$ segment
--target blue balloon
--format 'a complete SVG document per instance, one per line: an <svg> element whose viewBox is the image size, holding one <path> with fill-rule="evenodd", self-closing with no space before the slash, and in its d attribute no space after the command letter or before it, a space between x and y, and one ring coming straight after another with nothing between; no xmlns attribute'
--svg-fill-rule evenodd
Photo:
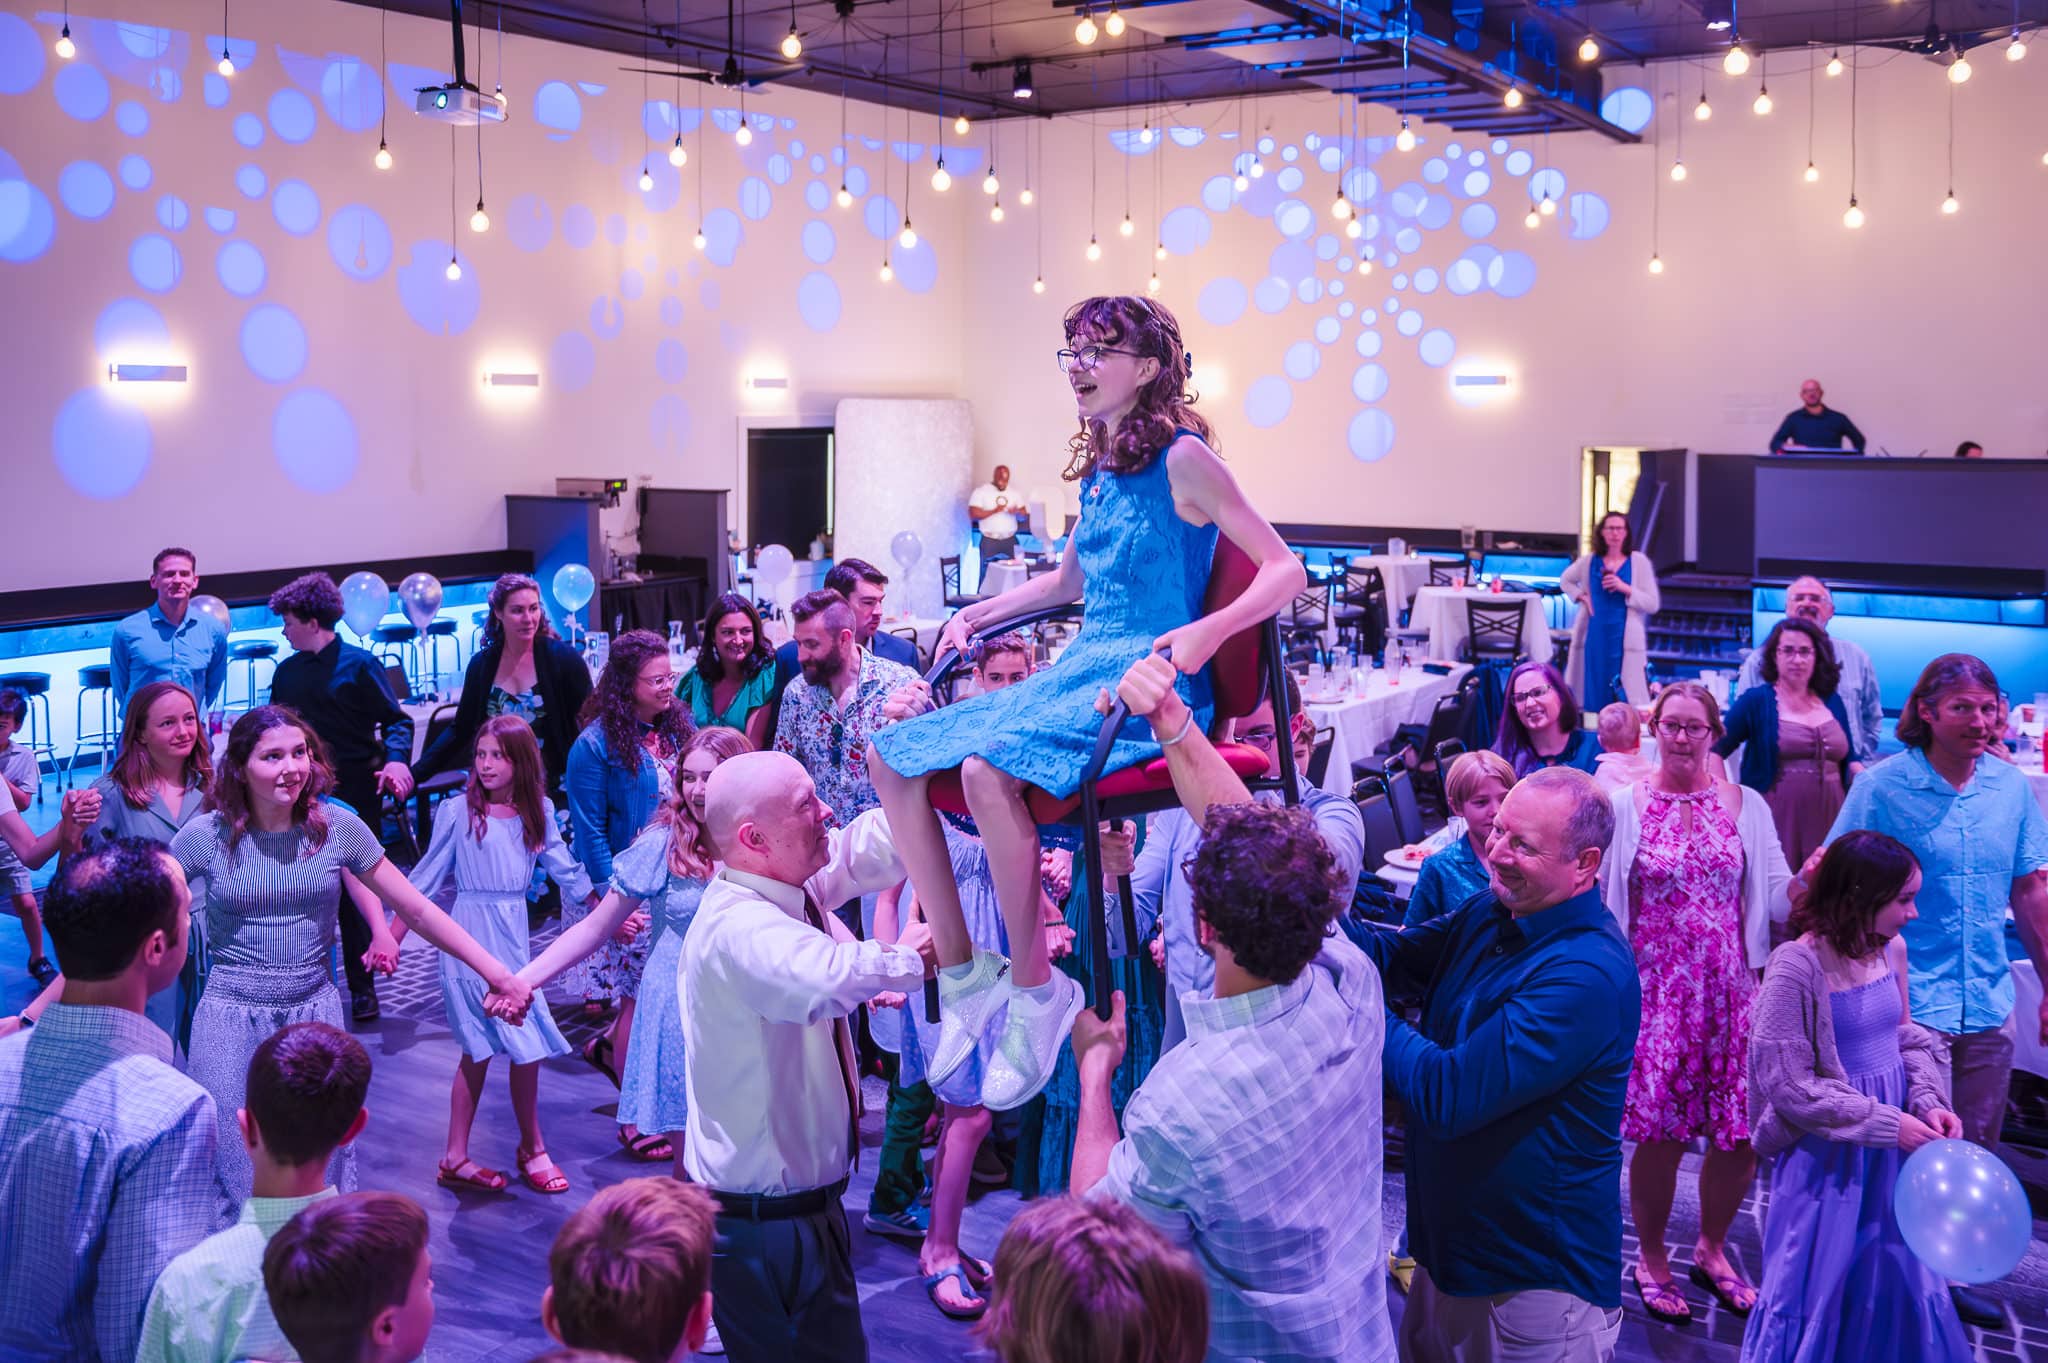
<svg viewBox="0 0 2048 1363"><path fill-rule="evenodd" d="M561 567L554 576L552 584L553 595L560 606L573 613L581 610L595 595L595 581L589 567L572 562Z"/></svg>
<svg viewBox="0 0 2048 1363"><path fill-rule="evenodd" d="M2032 1225L2028 1200L2015 1175L1996 1155L1973 1143L1952 1139L1929 1142L1906 1159L1894 1190L1894 1210L1902 1235L1913 1252L1940 1276L1964 1283L1984 1283L2007 1276L2027 1253Z"/></svg>
<svg viewBox="0 0 2048 1363"><path fill-rule="evenodd" d="M375 573L360 571L346 577L340 588L344 606L344 620L359 638L367 638L389 609L389 590L385 581Z"/></svg>

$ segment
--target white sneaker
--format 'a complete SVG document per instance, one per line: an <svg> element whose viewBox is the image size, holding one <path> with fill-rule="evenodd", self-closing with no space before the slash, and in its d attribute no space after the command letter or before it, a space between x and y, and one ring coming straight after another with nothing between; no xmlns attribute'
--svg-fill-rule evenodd
<svg viewBox="0 0 2048 1363"><path fill-rule="evenodd" d="M699 1356L724 1355L726 1351L721 1339L715 1323L708 1326L705 1338L702 1347L697 1351Z"/></svg>
<svg viewBox="0 0 2048 1363"><path fill-rule="evenodd" d="M1061 1047L1085 1001L1079 983L1056 968L1051 975L1052 997L1046 1002L1036 1002L1013 984L1008 990L1008 1010L1003 1031L983 1083L982 1104L994 1112L1020 1107L1039 1093L1050 1079Z"/></svg>
<svg viewBox="0 0 2048 1363"><path fill-rule="evenodd" d="M992 1014L1008 999L1009 991L1003 987L1009 971L1009 961L1000 954L976 950L971 960L971 970L965 978L956 979L941 971L937 980L941 1011L941 1028L927 1068L926 1081L935 1086L944 1082L972 1056L987 1029Z"/></svg>

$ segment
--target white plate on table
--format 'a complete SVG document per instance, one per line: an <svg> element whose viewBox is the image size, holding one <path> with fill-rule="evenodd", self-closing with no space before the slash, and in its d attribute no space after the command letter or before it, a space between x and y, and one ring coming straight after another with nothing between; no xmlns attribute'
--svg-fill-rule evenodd
<svg viewBox="0 0 2048 1363"><path fill-rule="evenodd" d="M1388 853L1385 858L1386 865L1405 870L1417 871L1429 854L1427 850L1418 848L1414 849L1404 848Z"/></svg>

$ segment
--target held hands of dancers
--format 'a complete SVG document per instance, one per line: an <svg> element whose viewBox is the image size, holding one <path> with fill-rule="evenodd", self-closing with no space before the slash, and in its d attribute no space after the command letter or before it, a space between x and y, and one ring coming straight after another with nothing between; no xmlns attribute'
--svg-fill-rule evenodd
<svg viewBox="0 0 2048 1363"><path fill-rule="evenodd" d="M413 791L415 783L409 768L403 763L394 761L387 764L378 771L376 778L377 788L380 794L388 793L401 802L407 799Z"/></svg>
<svg viewBox="0 0 2048 1363"><path fill-rule="evenodd" d="M613 940L623 946L632 943L649 924L651 920L649 914L643 909L638 909L628 916L613 935Z"/></svg>
<svg viewBox="0 0 2048 1363"><path fill-rule="evenodd" d="M522 1024L530 1007L534 992L532 984L499 966L499 978L491 981L491 987L484 1000L484 1007L487 1014L513 1025Z"/></svg>
<svg viewBox="0 0 2048 1363"><path fill-rule="evenodd" d="M82 851L85 831L100 817L101 795L95 790L85 789L66 792L62 800L62 844L65 852L75 854Z"/></svg>
<svg viewBox="0 0 2048 1363"><path fill-rule="evenodd" d="M400 955L399 938L403 931L403 926L396 932L387 927L373 930L371 944L361 957L363 965L369 970L388 976L395 975Z"/></svg>

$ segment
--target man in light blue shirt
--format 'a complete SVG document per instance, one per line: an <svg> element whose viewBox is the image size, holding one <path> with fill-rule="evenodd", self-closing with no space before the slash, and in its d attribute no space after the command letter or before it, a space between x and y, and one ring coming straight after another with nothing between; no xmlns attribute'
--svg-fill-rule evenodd
<svg viewBox="0 0 2048 1363"><path fill-rule="evenodd" d="M130 695L152 681L173 681L193 691L202 711L210 710L223 692L227 659L227 634L215 618L189 609L199 581L194 553L182 547L167 547L156 554L149 583L157 595L156 603L123 619L115 626L109 649L111 680L117 705L124 711Z"/></svg>
<svg viewBox="0 0 2048 1363"><path fill-rule="evenodd" d="M1848 716L1852 771L1876 762L1882 739L1883 709L1878 680L1869 653L1851 640L1830 634L1829 638L1841 673L1837 689ZM1805 576L1794 579L1786 589L1786 615L1812 624L1825 631L1836 610L1830 589L1817 577ZM1733 697L1762 684L1762 648L1753 649L1739 669Z"/></svg>
<svg viewBox="0 0 2048 1363"><path fill-rule="evenodd" d="M1206 995L1214 984L1214 962L1198 945L1191 890L1180 868L1202 841L1202 825L1182 808L1162 813L1151 819L1145 847L1132 859L1130 834L1105 835L1103 842L1105 873L1113 882L1119 874L1130 874L1140 937L1148 937L1155 922L1159 925L1167 984L1162 1049L1171 1049L1187 1035L1182 999L1190 991ZM1313 721L1302 713L1298 687L1290 673L1286 677L1301 805L1308 811L1337 863L1337 874L1347 886L1356 887L1364 852L1364 827L1359 811L1349 799L1323 791L1305 778L1314 731ZM1278 778L1281 768L1273 708L1270 699L1234 723L1233 738L1268 754L1267 777ZM1112 954L1123 954L1121 914L1111 913ZM1257 800L1279 803L1277 792L1261 792ZM1207 742L1191 733L1187 742Z"/></svg>
<svg viewBox="0 0 2048 1363"><path fill-rule="evenodd" d="M215 1107L205 1090L171 1066L171 1040L142 1015L147 997L174 982L186 956L190 897L178 864L161 845L126 838L98 846L66 862L47 894L46 922L65 980L62 994L35 1025L0 1041L0 1284L0 1358L127 1363L135 1357L147 1297L165 1265L217 1228Z"/></svg>

